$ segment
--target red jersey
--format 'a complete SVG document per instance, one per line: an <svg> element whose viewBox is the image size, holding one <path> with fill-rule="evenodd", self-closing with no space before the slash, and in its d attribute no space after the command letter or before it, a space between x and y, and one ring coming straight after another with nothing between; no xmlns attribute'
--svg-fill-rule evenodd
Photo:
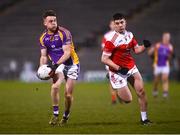
<svg viewBox="0 0 180 135"><path fill-rule="evenodd" d="M106 36L107 37L106 40L105 45L103 49L103 54L110 56L110 58L113 62L121 67L125 67L129 69L133 68L135 64L135 62L130 52L132 48L134 50L135 47L138 47L138 44L132 33L127 31L126 30L124 34L117 33L116 31L111 31L113 32L109 32ZM111 71L115 71L114 70L110 68Z"/></svg>
<svg viewBox="0 0 180 135"><path fill-rule="evenodd" d="M102 42L101 44L102 50L105 46L105 44L109 36L109 33L113 31L107 31L109 32L105 33L102 39Z"/></svg>

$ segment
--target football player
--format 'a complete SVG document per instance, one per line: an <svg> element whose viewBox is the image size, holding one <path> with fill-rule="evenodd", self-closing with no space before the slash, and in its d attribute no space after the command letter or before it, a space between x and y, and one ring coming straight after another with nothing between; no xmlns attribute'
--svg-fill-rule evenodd
<svg viewBox="0 0 180 135"><path fill-rule="evenodd" d="M105 33L102 39L102 44L101 45L102 51L105 45L105 43L109 35L109 32L110 32L114 31L115 25L114 24L114 20L111 20L109 24L110 31L109 31ZM109 88L109 89L111 96L111 103L114 104L116 103L116 99L117 99L116 95L116 91L114 91L110 83ZM108 72L109 70L109 66L105 65L105 68ZM106 77L109 79L109 73L107 73Z"/></svg>
<svg viewBox="0 0 180 135"><path fill-rule="evenodd" d="M153 96L156 97L158 96L158 85L161 77L163 89L163 97L166 98L168 97L169 85L169 80L170 64L170 60L172 57L173 51L173 47L171 43L170 42L170 33L168 32L164 32L162 36L162 41L155 44L154 46L149 49L148 54L154 57L152 57L154 61L153 65L154 73L154 81Z"/></svg>
<svg viewBox="0 0 180 135"><path fill-rule="evenodd" d="M69 118L70 110L72 104L73 98L72 94L73 92L75 83L78 77L79 71L79 60L77 55L74 49L74 47L71 34L66 28L57 25L57 20L56 13L52 10L47 10L43 15L43 23L46 29L45 30L41 36L39 41L40 41L41 54L40 59L40 66L47 63L47 62L49 58L52 63L51 67L53 71L54 72L51 72L52 81L51 92L52 105L53 109L53 115L49 122L49 124L54 125L58 124L62 125L62 124L66 123ZM65 109L61 121L59 121L59 88L64 80L65 80L66 84L65 85Z"/></svg>
<svg viewBox="0 0 180 135"><path fill-rule="evenodd" d="M146 40L143 40L144 45L139 46L132 32L126 30L126 23L127 25L126 19L124 15L120 13L117 13L113 15L113 18L115 26L115 30L108 33L108 37L105 43L105 46L103 50L101 61L105 64L109 66L109 76L110 82L112 86L117 92L118 96L124 103L128 103L132 101L132 95L128 87L127 82L127 78L131 76L132 80L131 83L135 90L137 94L140 107L141 115L141 123L144 125L150 124L152 122L148 119L147 112L147 102L146 93L144 87L143 80L139 71L132 56L130 51L133 50L135 54L138 54L144 52L146 48L150 47L151 45L150 41Z"/></svg>

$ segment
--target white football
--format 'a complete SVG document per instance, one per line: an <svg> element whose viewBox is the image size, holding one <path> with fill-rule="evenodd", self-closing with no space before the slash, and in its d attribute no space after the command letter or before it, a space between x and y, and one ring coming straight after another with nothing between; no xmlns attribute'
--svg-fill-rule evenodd
<svg viewBox="0 0 180 135"><path fill-rule="evenodd" d="M50 73L52 69L49 67L47 66L49 65L43 65L39 67L37 72L37 76L41 79L43 80L47 80L50 79L49 73Z"/></svg>

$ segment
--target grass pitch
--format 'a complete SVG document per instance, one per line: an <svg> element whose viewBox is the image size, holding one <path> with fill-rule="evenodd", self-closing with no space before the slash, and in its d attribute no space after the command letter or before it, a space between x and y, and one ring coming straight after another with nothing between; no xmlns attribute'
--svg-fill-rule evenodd
<svg viewBox="0 0 180 135"><path fill-rule="evenodd" d="M74 93L74 102L72 107L72 111L70 117L69 123L63 127L52 126L48 125L49 119L52 113L51 105L50 92L50 84L46 83L32 83L10 82L0 81L0 133L18 133L16 134L25 133L52 133L60 134L69 133L79 133L83 134L88 133L94 134L109 133L180 133L180 84L177 82L171 82L170 87L170 96L168 100L163 100L161 92L158 98L154 99L151 94L152 84L150 83L145 83L146 90L149 104L148 109L149 117L154 123L150 126L143 126L139 124L140 118L139 107L136 96L134 90L132 90L133 95L133 99L132 103L125 105L120 104L112 105L110 101L110 96L107 83L77 83ZM62 116L64 101L63 95L64 87L62 87L61 91L60 116Z"/></svg>

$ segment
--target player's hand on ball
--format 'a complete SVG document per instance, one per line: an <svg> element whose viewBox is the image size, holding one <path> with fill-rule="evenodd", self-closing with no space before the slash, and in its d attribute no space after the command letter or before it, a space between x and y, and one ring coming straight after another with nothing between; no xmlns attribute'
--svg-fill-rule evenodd
<svg viewBox="0 0 180 135"><path fill-rule="evenodd" d="M148 40L143 40L143 43L146 48L150 47L151 46L151 42Z"/></svg>
<svg viewBox="0 0 180 135"><path fill-rule="evenodd" d="M55 72L55 71L59 65L57 64L53 64L49 66L54 72Z"/></svg>
<svg viewBox="0 0 180 135"><path fill-rule="evenodd" d="M116 72L119 74L126 75L128 73L129 69L124 67L122 67Z"/></svg>
<svg viewBox="0 0 180 135"><path fill-rule="evenodd" d="M59 65L57 64L51 64L53 65L49 65L47 66L51 68L51 72L49 74L50 78L51 77L52 79L55 74L55 72L57 68Z"/></svg>

